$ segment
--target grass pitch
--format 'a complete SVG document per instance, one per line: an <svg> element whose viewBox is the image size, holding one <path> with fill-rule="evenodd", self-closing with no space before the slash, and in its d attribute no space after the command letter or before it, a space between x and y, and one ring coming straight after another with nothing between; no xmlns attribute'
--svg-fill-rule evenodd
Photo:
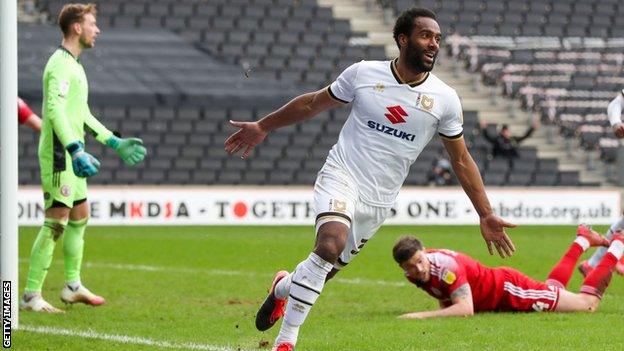
<svg viewBox="0 0 624 351"><path fill-rule="evenodd" d="M84 285L107 299L107 304L97 308L80 305L64 307L58 298L63 282L63 265L61 244L57 248L43 292L48 301L67 310L63 316L24 312L20 313L20 325L25 329L13 333L13 348L17 350L216 350L269 350L278 330L277 326L265 333L254 330L254 314L264 298L274 272L279 269L292 270L311 250L314 238L312 227L251 227L91 227L87 229L83 275ZM385 226L366 246L356 260L327 285L301 330L297 350L580 350L623 350L624 278L615 275L597 314L511 313L478 315L471 318L455 318L414 321L397 320L396 316L406 312L436 308L437 302L406 281L391 257L391 249L398 235L413 233L420 237L428 247L442 247L465 252L489 265L506 265L514 267L537 279L543 280L574 238L575 226L524 226L510 231L518 252L509 260L489 255L476 226ZM20 229L20 293L24 286L30 249L38 228ZM576 271L568 288L575 292L581 284L580 276Z"/></svg>

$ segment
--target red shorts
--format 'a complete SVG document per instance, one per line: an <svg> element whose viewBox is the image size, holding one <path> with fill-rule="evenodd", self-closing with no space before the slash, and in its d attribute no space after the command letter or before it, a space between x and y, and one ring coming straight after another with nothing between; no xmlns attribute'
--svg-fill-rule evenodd
<svg viewBox="0 0 624 351"><path fill-rule="evenodd" d="M559 288L554 286L550 286L542 282L538 282L518 271L511 268L504 268L500 270L504 277L502 296L499 302L498 309L502 311L521 311L525 312L534 311L553 311L556 307L559 300Z"/></svg>

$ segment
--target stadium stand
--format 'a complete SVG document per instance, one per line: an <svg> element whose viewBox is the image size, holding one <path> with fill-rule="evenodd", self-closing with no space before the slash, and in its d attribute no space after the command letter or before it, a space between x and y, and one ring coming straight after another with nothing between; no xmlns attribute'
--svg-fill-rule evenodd
<svg viewBox="0 0 624 351"><path fill-rule="evenodd" d="M437 1L433 0L414 1L408 0L385 1L397 13L411 6L418 5L430 8L437 12L441 27L446 31L449 53L463 62L470 71L480 73L486 84L500 87L508 97L520 99L524 108L538 112L544 123L557 126L561 134L568 138L577 138L586 150L600 150L601 159L606 162L614 162L618 143L612 135L606 115L606 106L624 86L624 22L618 20L624 13L624 3L618 0L568 1L537 0L524 2L486 0L482 1L464 0ZM578 175L559 174L557 184L564 185L578 185Z"/></svg>
<svg viewBox="0 0 624 351"><path fill-rule="evenodd" d="M351 45L359 33L352 31L347 20L334 18L331 9L319 6L315 0L288 1L276 0L215 0L200 2L187 0L131 1L112 0L99 2L99 23L104 28L95 50L85 53L83 60L89 77L93 110L111 129L142 137L148 147L149 158L137 168L124 169L111 151L92 141L88 148L107 166L90 182L96 184L312 184L331 146L336 140L348 112L348 106L328 112L304 124L277 131L247 161L228 156L223 149L223 141L232 130L227 123L229 119L253 120L261 117L296 94L324 86L349 64L362 59L384 59L384 47L376 45ZM577 185L578 175L559 172L556 159L539 159L534 147L521 147L519 159L511 167L489 157L489 145L479 133L477 113L465 111L465 137L474 157L489 185ZM529 9L508 11L516 2L472 1L398 1L390 2L396 11L418 3L437 10L442 24L452 32L467 28L475 32L494 26L499 35L504 24L517 23L521 34ZM58 43L60 35L53 25L20 24L20 94L36 105L41 95L41 74L45 61ZM36 184L39 180L36 153L36 137L22 128L20 135L23 146L20 152L20 184ZM412 168L405 184L423 186L427 181L426 176L437 158L444 156L443 145L435 137ZM64 2L39 0L38 8L49 13L51 23ZM458 57L469 61L467 45L460 44ZM607 146L602 138L593 143Z"/></svg>

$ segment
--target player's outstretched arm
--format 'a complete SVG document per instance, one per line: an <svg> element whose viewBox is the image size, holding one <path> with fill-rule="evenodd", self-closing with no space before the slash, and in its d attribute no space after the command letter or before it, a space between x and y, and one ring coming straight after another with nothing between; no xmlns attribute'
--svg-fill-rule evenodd
<svg viewBox="0 0 624 351"><path fill-rule="evenodd" d="M279 109L273 112L256 122L252 122L230 121L231 125L239 129L225 140L225 150L232 155L242 150L241 158L246 158L255 146L262 142L269 132L285 126L301 122L309 119L321 112L333 107L342 105L330 96L327 88L314 92L303 94L298 96Z"/></svg>
<svg viewBox="0 0 624 351"><path fill-rule="evenodd" d="M36 132L40 132L41 130L42 121L41 119L37 114L33 113L28 117L24 123L27 126Z"/></svg>
<svg viewBox="0 0 624 351"><path fill-rule="evenodd" d="M30 107L20 98L18 96L18 120L20 124L24 124L30 128L34 131L39 132L41 131L41 127L42 121L40 117L32 111Z"/></svg>
<svg viewBox="0 0 624 351"><path fill-rule="evenodd" d="M449 317L458 316L465 317L474 315L474 307L473 305L471 289L467 282L456 289L451 295L452 305L439 309L440 310L425 311L409 313L399 316L402 319L420 319L438 317Z"/></svg>
<svg viewBox="0 0 624 351"><path fill-rule="evenodd" d="M615 136L620 139L624 138L624 124L621 119L622 109L624 109L624 91L610 102L607 109L607 114Z"/></svg>
<svg viewBox="0 0 624 351"><path fill-rule="evenodd" d="M88 115L85 120L85 123L95 138L101 143L110 147L115 150L118 155L126 165L132 166L141 162L144 158L147 152L142 140L138 138L120 138L116 136L92 115Z"/></svg>
<svg viewBox="0 0 624 351"><path fill-rule="evenodd" d="M450 158L453 169L462 187L472 203L480 218L480 227L482 235L488 247L489 253L493 254L492 243L500 256L504 258L512 255L515 250L514 244L505 232L505 228L512 228L517 225L505 221L494 214L492 210L484 188L483 181L477 166L467 149L463 138L455 139L443 139L444 145Z"/></svg>

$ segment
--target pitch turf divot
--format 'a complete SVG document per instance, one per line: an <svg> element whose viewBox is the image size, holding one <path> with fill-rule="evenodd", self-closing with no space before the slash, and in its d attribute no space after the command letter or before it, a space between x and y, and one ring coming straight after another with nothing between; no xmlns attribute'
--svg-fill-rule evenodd
<svg viewBox="0 0 624 351"><path fill-rule="evenodd" d="M18 330L28 332L43 334L64 336L79 337L92 339L96 339L126 344L142 345L159 347L164 348L188 350L213 351L246 351L239 348L232 348L207 344L191 343L179 343L155 340L143 337L100 333L92 330L80 331L68 329L52 327L37 327L25 325L21 325Z"/></svg>

